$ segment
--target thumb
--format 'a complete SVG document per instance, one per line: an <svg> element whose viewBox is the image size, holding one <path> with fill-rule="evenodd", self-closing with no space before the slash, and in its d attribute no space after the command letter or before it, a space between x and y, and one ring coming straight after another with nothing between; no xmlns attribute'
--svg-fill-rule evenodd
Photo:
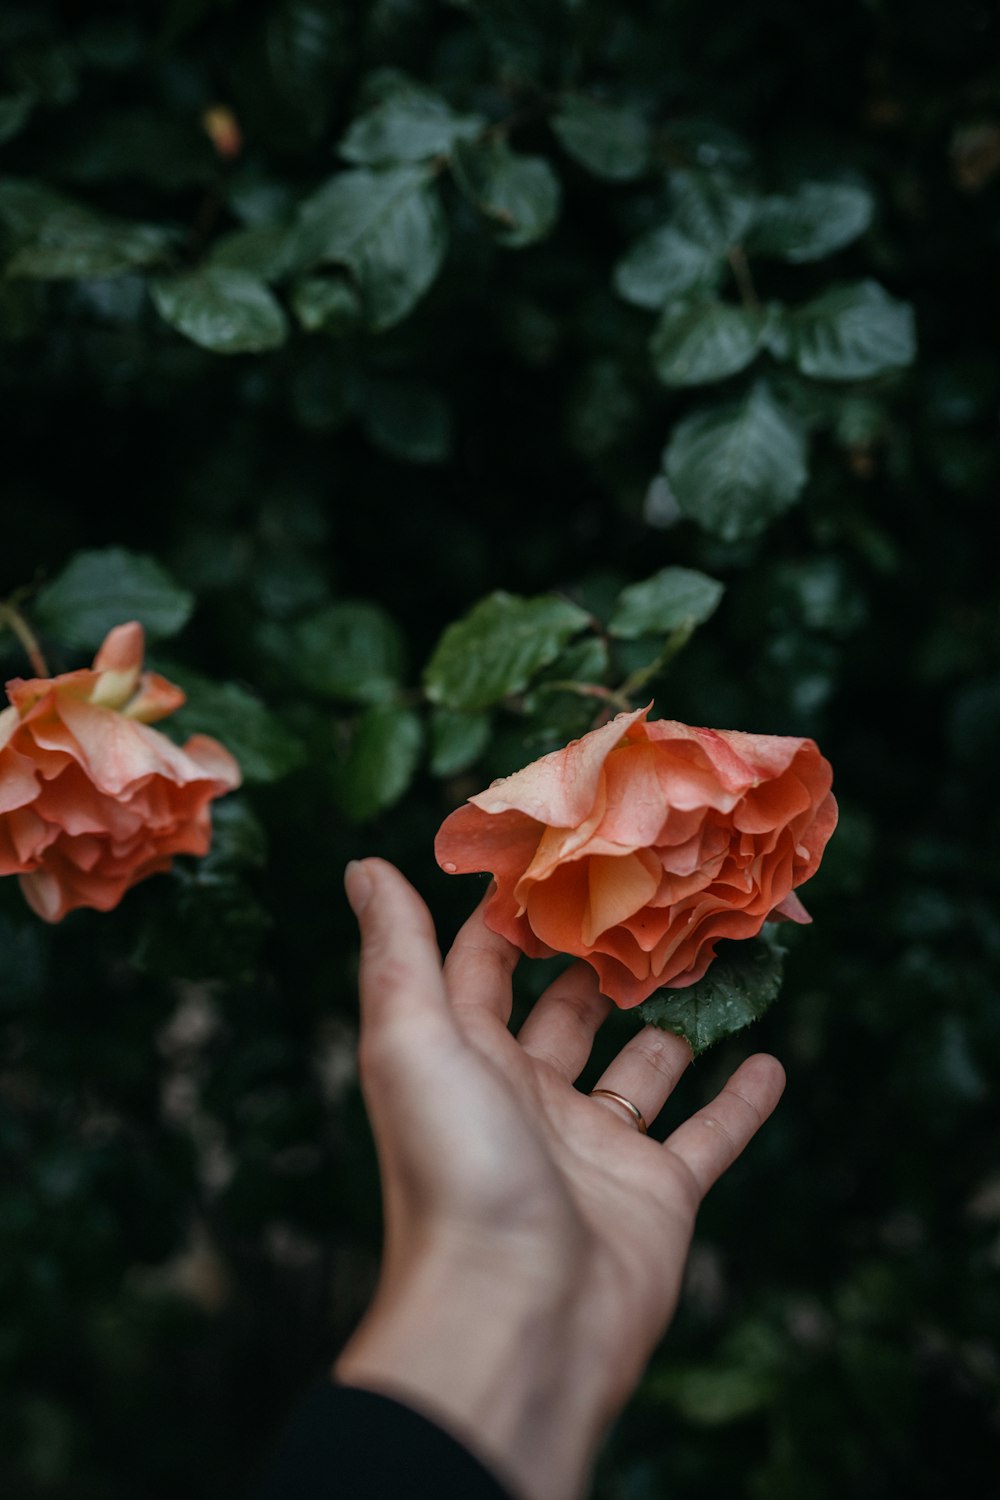
<svg viewBox="0 0 1000 1500"><path fill-rule="evenodd" d="M449 1018L439 950L431 916L421 897L395 867L380 858L349 863L345 872L345 892L361 928L360 989L362 1043L392 1032L412 1036L416 1023L438 1017Z"/></svg>

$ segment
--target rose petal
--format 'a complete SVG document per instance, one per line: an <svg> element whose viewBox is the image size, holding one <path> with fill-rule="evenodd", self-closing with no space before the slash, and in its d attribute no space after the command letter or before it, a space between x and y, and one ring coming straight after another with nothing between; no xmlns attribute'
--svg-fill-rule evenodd
<svg viewBox="0 0 1000 1500"><path fill-rule="evenodd" d="M93 662L93 669L98 672L133 673L137 674L141 668L144 655L144 628L139 622L132 621L113 628L105 638Z"/></svg>
<svg viewBox="0 0 1000 1500"><path fill-rule="evenodd" d="M180 688L155 673L145 673L139 678L138 691L121 709L125 717L145 723L156 722L174 712L186 702L186 695Z"/></svg>
<svg viewBox="0 0 1000 1500"><path fill-rule="evenodd" d="M435 857L440 867L449 873L491 872L498 879L506 875L516 881L533 859L543 829L536 821L519 812L512 810L491 815L470 803L456 809L446 818L435 839Z"/></svg>
<svg viewBox="0 0 1000 1500"><path fill-rule="evenodd" d="M30 758L21 753L8 743L0 752L0 815L31 803L38 794L39 780Z"/></svg>
<svg viewBox="0 0 1000 1500"><path fill-rule="evenodd" d="M183 748L183 753L201 775L210 778L220 790L235 790L243 781L240 767L234 756L212 737L199 734L189 738Z"/></svg>
<svg viewBox="0 0 1000 1500"><path fill-rule="evenodd" d="M659 748L647 741L626 743L612 750L604 764L605 810L598 826L599 835L604 839L631 849L647 846L656 842L670 808L659 772Z"/></svg>
<svg viewBox="0 0 1000 1500"><path fill-rule="evenodd" d="M764 833L787 824L798 814L812 807L812 798L806 785L789 770L774 781L762 783L747 794L733 811L733 823L738 830L752 834Z"/></svg>
<svg viewBox="0 0 1000 1500"><path fill-rule="evenodd" d="M584 956L591 946L583 941L582 932L590 898L588 872L585 862L572 862L558 868L547 881L534 883L526 895L526 912L532 931L549 947L555 951Z"/></svg>
<svg viewBox="0 0 1000 1500"><path fill-rule="evenodd" d="M769 914L769 919L773 920L779 916L800 924L808 924L812 923L812 917L794 892L790 892Z"/></svg>
<svg viewBox="0 0 1000 1500"><path fill-rule="evenodd" d="M605 991L619 1006L635 1006L659 988L683 988L706 973L720 940L753 937L767 919L808 919L793 890L812 874L837 819L828 766L811 740L698 729L671 721L646 722L646 710L619 718L480 794L445 822L437 854L445 869L490 869L498 885L487 906L487 922L527 952L563 952L579 955L593 966Z"/></svg>
<svg viewBox="0 0 1000 1500"><path fill-rule="evenodd" d="M485 812L520 811L542 823L559 827L576 827L588 816L594 804L605 760L632 727L645 719L648 707L631 713L620 714L608 724L569 744L565 749L551 753L511 776L498 781L486 791L469 800Z"/></svg>
<svg viewBox="0 0 1000 1500"><path fill-rule="evenodd" d="M589 890L589 902L583 919L582 936L585 945L591 948L600 934L641 910L656 891L659 884L659 868L655 857L644 850L632 854L614 858L603 856L591 857L587 863Z"/></svg>
<svg viewBox="0 0 1000 1500"><path fill-rule="evenodd" d="M60 718L82 752L82 763L98 788L114 797L145 777L160 776L180 784L203 775L201 769L161 733L141 724L125 719L121 715L85 702L59 701Z"/></svg>

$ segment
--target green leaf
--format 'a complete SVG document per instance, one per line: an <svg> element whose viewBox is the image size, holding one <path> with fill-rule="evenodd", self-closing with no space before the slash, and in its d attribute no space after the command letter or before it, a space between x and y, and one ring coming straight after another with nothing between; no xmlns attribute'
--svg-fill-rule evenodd
<svg viewBox="0 0 1000 1500"><path fill-rule="evenodd" d="M452 160L454 174L461 191L493 224L498 242L512 249L532 244L548 235L558 219L561 199L560 184L548 161L540 157L514 154L502 137L490 136L482 140L456 142Z"/></svg>
<svg viewBox="0 0 1000 1500"><path fill-rule="evenodd" d="M775 400L766 383L760 380L739 401L692 414L678 425L664 453L664 469L681 511L728 542L754 536L797 499L807 479L807 450L805 432L795 415Z"/></svg>
<svg viewBox="0 0 1000 1500"><path fill-rule="evenodd" d="M789 357L803 374L816 379L849 380L870 378L909 366L917 356L913 307L894 299L877 283L871 280L831 288L810 302L786 316L785 325Z"/></svg>
<svg viewBox="0 0 1000 1500"><path fill-rule="evenodd" d="M6 226L15 249L5 268L8 276L48 280L109 277L164 262L168 258L174 238L170 232L158 226L132 223L102 215L61 195L40 184L21 179L8 179L0 185L0 222Z"/></svg>
<svg viewBox="0 0 1000 1500"><path fill-rule="evenodd" d="M554 660L566 643L588 625L590 617L575 605L551 595L524 598L497 591L479 602L465 617L449 626L441 637L423 676L428 699L453 709L471 711L485 708L527 687L536 672Z"/></svg>
<svg viewBox="0 0 1000 1500"><path fill-rule="evenodd" d="M587 690L595 685L602 686L607 683L611 664L607 640L588 632L560 653L556 660L539 672L521 699L521 706L528 719L518 721L528 757L560 746L586 732L592 725L602 700Z"/></svg>
<svg viewBox="0 0 1000 1500"><path fill-rule="evenodd" d="M754 197L725 174L696 170L683 170L670 173L670 185L674 208L673 225L683 235L719 257L724 257L731 248L742 242L753 220L755 203Z"/></svg>
<svg viewBox="0 0 1000 1500"><path fill-rule="evenodd" d="M449 153L456 140L474 136L482 130L486 122L482 117L457 115L442 97L398 73L388 79L388 86L374 105L352 123L339 146L340 155L352 163L375 166L424 161Z"/></svg>
<svg viewBox="0 0 1000 1500"><path fill-rule="evenodd" d="M724 256L687 237L671 224L649 231L638 239L615 267L613 278L615 290L628 302L645 308L659 309L668 301L697 288L711 289L719 282Z"/></svg>
<svg viewBox="0 0 1000 1500"><path fill-rule="evenodd" d="M697 297L668 303L649 341L654 370L661 381L668 386L685 387L715 382L736 374L751 363L761 347L766 320L762 312L724 303L715 298Z"/></svg>
<svg viewBox="0 0 1000 1500"><path fill-rule="evenodd" d="M376 703L394 694L406 665L403 639L392 617L377 604L361 602L340 602L325 607L289 626L262 626L257 635L262 649L298 683L322 697L361 703Z"/></svg>
<svg viewBox="0 0 1000 1500"><path fill-rule="evenodd" d="M285 342L288 332L286 316L280 304L261 279L246 272L208 265L198 270L178 276L153 280L150 289L155 306L166 322L197 345L218 354L258 353L278 347Z"/></svg>
<svg viewBox="0 0 1000 1500"><path fill-rule="evenodd" d="M858 184L806 181L789 194L764 197L758 205L746 242L748 253L772 257L792 263L811 262L832 254L856 239L868 229L874 213L874 199L869 190Z"/></svg>
<svg viewBox="0 0 1000 1500"><path fill-rule="evenodd" d="M688 1042L695 1058L715 1043L739 1032L762 1016L778 996L781 987L784 951L766 926L758 938L741 941L720 943L717 956L702 979L685 989L661 990L638 1007L638 1014L644 1022L675 1033Z"/></svg>
<svg viewBox="0 0 1000 1500"><path fill-rule="evenodd" d="M306 269L322 263L339 263L351 268L361 290L370 324L376 332L389 328L406 317L434 281L443 260L447 241L446 226L434 186L432 169L422 166L404 166L378 171L359 169L338 174L302 205L296 234L299 263Z"/></svg>
<svg viewBox="0 0 1000 1500"><path fill-rule="evenodd" d="M666 635L678 629L692 628L705 622L715 612L724 592L724 586L704 573L680 567L667 567L648 579L628 586L621 593L608 627L610 634L620 639L633 640L645 635Z"/></svg>
<svg viewBox="0 0 1000 1500"><path fill-rule="evenodd" d="M537 673L529 689L523 696L522 705L527 713L544 716L550 712L554 697L573 696L578 703L582 700L593 709L597 701L589 695L579 693L579 687L606 683L610 665L610 654L606 640L592 633L571 643L558 655L556 659Z"/></svg>
<svg viewBox="0 0 1000 1500"><path fill-rule="evenodd" d="M0 144L17 135L27 122L35 102L33 94L24 92L0 96Z"/></svg>
<svg viewBox="0 0 1000 1500"><path fill-rule="evenodd" d="M184 739L193 734L207 734L219 740L237 759L246 783L266 783L279 780L303 763L305 752L301 742L259 698L234 682L215 682L187 670L171 668L167 674L187 693L187 702L165 724L174 738Z"/></svg>
<svg viewBox="0 0 1000 1500"><path fill-rule="evenodd" d="M388 809L404 795L416 771L422 748L422 728L419 716L411 710L387 702L370 707L357 724L348 757L336 768L335 783L339 802L347 816L356 821L365 821Z"/></svg>
<svg viewBox="0 0 1000 1500"><path fill-rule="evenodd" d="M280 281L288 271L290 264L289 231L283 225L263 224L232 231L214 242L207 258L207 265L244 273L263 281Z"/></svg>
<svg viewBox="0 0 1000 1500"><path fill-rule="evenodd" d="M360 322L363 310L358 292L344 275L305 277L296 283L291 294L292 307L301 326L309 333L322 331L335 336L347 332Z"/></svg>
<svg viewBox="0 0 1000 1500"><path fill-rule="evenodd" d="M392 456L413 463L437 463L445 461L450 456L452 440L452 410L443 396L420 381L367 379L361 386L358 397L358 406L365 431L375 445Z"/></svg>
<svg viewBox="0 0 1000 1500"><path fill-rule="evenodd" d="M175 636L190 619L195 600L189 592L179 587L157 561L145 555L114 548L77 553L64 570L39 593L31 614L45 633L65 645L97 649L110 629L131 620L139 620L152 640Z"/></svg>
<svg viewBox="0 0 1000 1500"><path fill-rule="evenodd" d="M552 129L568 154L598 177L612 181L629 181L643 174L648 162L649 134L647 124L637 113L581 95L566 95L552 121Z"/></svg>
<svg viewBox="0 0 1000 1500"><path fill-rule="evenodd" d="M435 776L448 777L464 771L482 755L490 740L491 722L487 714L470 714L453 711L442 707L435 707L432 711L430 723L430 770Z"/></svg>

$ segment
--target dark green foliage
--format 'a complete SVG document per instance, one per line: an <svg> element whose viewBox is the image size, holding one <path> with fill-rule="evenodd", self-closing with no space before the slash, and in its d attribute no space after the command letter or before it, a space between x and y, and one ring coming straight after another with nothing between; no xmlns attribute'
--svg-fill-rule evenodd
<svg viewBox="0 0 1000 1500"><path fill-rule="evenodd" d="M816 17L786 0L605 4L603 0L172 0L158 7L9 0L0 10L0 376L5 417L3 583L59 672L86 665L111 625L142 620L153 667L189 691L167 733L217 735L243 762L244 789L216 806L213 852L136 887L113 913L76 912L51 929L30 914L12 877L0 882L0 1488L16 1500L159 1500L241 1493L292 1396L323 1370L368 1297L378 1240L377 1178L354 1075L356 938L338 888L345 860L369 852L396 859L430 899L445 945L481 889L435 870L435 828L460 800L633 702L690 723L817 737L835 768L842 823L805 898L815 925L789 933L783 997L759 1022L698 1060L658 1129L710 1096L747 1051L772 1047L788 1067L789 1091L775 1118L704 1207L680 1318L604 1453L595 1500L801 1500L945 1500L994 1488L1000 1423L996 1078L1000 1064L996 755L1000 700L995 561L987 527L997 489L1000 20L988 4L854 3ZM614 1016L598 1041L593 1071L634 1031L635 1016ZM0 632L6 675L34 675L14 635ZM662 1002L713 1020L706 994ZM522 965L519 1004L538 989L541 966ZM736 983L744 1021L761 1001Z"/></svg>
<svg viewBox="0 0 1000 1500"><path fill-rule="evenodd" d="M774 938L772 928L765 928L761 937L741 943L723 943L707 972L700 980L682 990L662 990L641 1005L641 1014L644 1021L675 1033L688 1042L695 1058L717 1042L737 1033L761 1018L780 993L784 951Z"/></svg>

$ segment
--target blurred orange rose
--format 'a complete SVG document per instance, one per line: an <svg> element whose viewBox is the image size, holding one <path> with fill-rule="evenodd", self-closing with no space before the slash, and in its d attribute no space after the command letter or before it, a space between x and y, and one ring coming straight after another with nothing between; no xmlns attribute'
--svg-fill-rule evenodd
<svg viewBox="0 0 1000 1500"><path fill-rule="evenodd" d="M714 957L717 940L755 936L768 918L811 920L792 890L813 876L837 819L830 767L812 740L693 728L674 721L647 721L646 709L627 713L490 787L446 818L435 844L437 860L447 872L491 871L497 883L486 909L486 922L530 956L577 955L595 967L604 993L622 1008L634 1007L660 987L683 988L701 978Z"/></svg>
<svg viewBox="0 0 1000 1500"><path fill-rule="evenodd" d="M0 874L17 874L28 903L43 919L54 923L75 907L114 908L126 890L151 874L167 870L175 854L205 855L211 843L210 801L240 784L240 769L232 756L211 737L195 735L181 749L149 725L177 709L185 701L182 691L155 674L141 672L145 634L134 621L110 631L91 668L35 680L14 679L6 685L10 706L0 714Z"/></svg>

